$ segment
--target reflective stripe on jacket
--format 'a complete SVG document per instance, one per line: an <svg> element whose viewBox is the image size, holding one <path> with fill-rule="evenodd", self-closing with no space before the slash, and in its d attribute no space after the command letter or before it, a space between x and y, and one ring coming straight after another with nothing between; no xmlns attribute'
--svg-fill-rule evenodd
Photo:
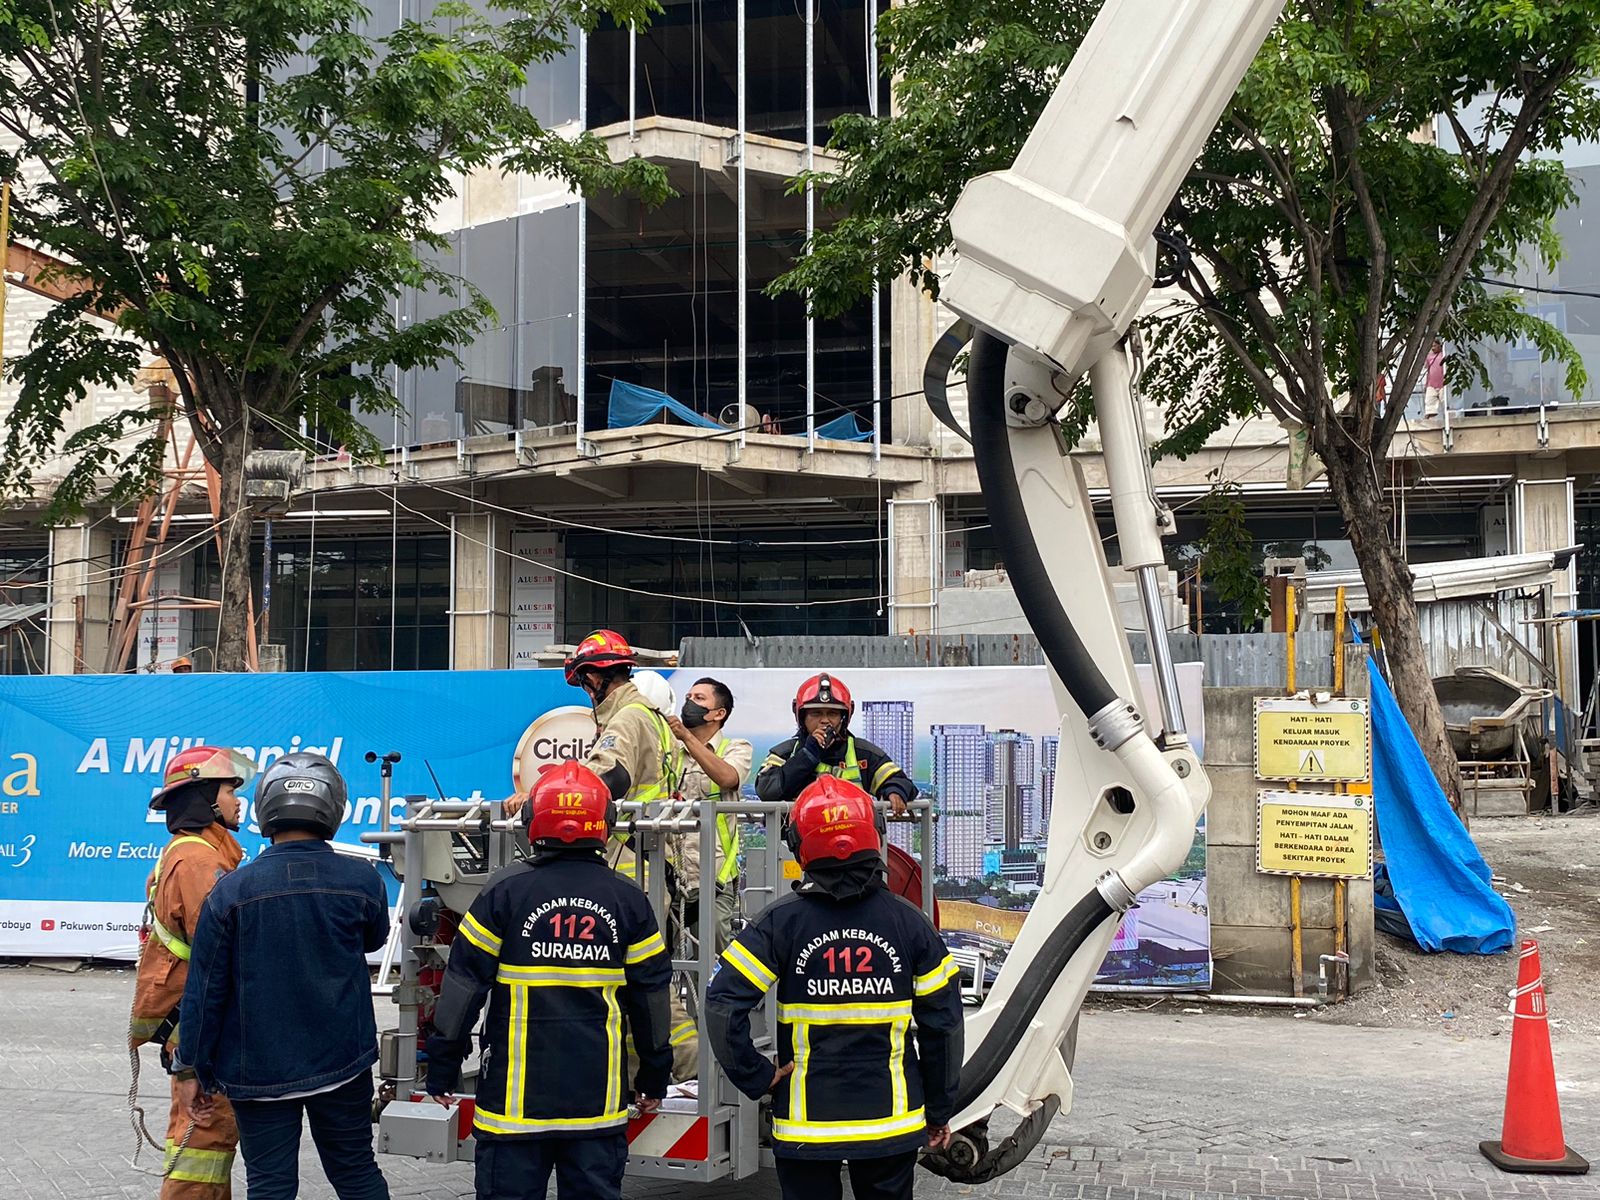
<svg viewBox="0 0 1600 1200"><path fill-rule="evenodd" d="M796 893L767 907L729 946L707 995L708 1037L730 1080L753 1099L763 1095L772 1082L772 1064L751 1041L749 1013L776 987L778 1061L796 1069L773 1097L773 1138L779 1156L842 1159L889 1156L922 1146L926 1128L946 1123L952 1115L962 1056L962 1013L957 969L935 929L919 909L881 888L851 900L837 901L822 894Z"/></svg>
<svg viewBox="0 0 1600 1200"><path fill-rule="evenodd" d="M837 743L827 751L819 751L813 739L797 736L771 748L755 781L758 798L767 802L792 803L804 788L821 775L831 774L862 788L881 801L897 794L908 803L918 795L916 786L901 766L879 747L867 740L848 735L842 744Z"/></svg>
<svg viewBox="0 0 1600 1200"><path fill-rule="evenodd" d="M137 969L131 1019L132 1041L172 1040L175 1018L187 978L190 947L202 907L218 881L238 866L244 856L241 846L221 824L213 824L198 832L175 835L164 848L146 884L146 915L153 934L143 945Z"/></svg>
<svg viewBox="0 0 1600 1200"><path fill-rule="evenodd" d="M481 1039L484 1063L477 1088L476 1131L487 1136L577 1136L606 1134L626 1124L628 1104L635 1089L663 1097L670 1072L668 997L670 958L645 894L607 868L598 854L574 853L532 864L517 864L498 872L475 900L459 926L433 1020L438 1033L428 1040L430 1094L454 1091L480 1009L489 1002ZM641 1059L637 1079L626 1080L624 1020Z"/></svg>

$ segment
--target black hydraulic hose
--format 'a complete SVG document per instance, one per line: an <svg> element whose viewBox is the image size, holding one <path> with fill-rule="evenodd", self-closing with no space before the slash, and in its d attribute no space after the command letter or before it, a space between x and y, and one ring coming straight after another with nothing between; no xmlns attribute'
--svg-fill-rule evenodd
<svg viewBox="0 0 1600 1200"><path fill-rule="evenodd" d="M1038 952L1028 964L1016 989L1009 995L998 1018L989 1025L986 1037L973 1051L963 1066L956 1109L962 1110L975 1101L992 1082L1013 1055L1029 1025L1070 960L1103 922L1118 915L1097 889L1084 896L1048 936Z"/></svg>
<svg viewBox="0 0 1600 1200"><path fill-rule="evenodd" d="M974 453L992 527L996 530L1019 601L1049 663L1087 719L1119 700L1093 660L1058 599L1037 546L1014 472L1005 414L1005 368L1008 346L995 336L979 330L973 340L968 373L969 415ZM1118 915L1097 888L1081 898L1046 938L979 1045L973 1048L963 1067L956 1106L959 1112L976 1101L1013 1057L1029 1025L1075 955L1104 923ZM984 1179L1014 1166L1014 1153L1004 1153L975 1166Z"/></svg>
<svg viewBox="0 0 1600 1200"><path fill-rule="evenodd" d="M969 418L974 455L990 523L1001 544L1005 566L1014 584L1016 597L1045 657L1087 719L1120 699L1101 673L1059 601L1040 554L1014 472L1005 409L1005 370L1008 346L993 335L979 329L973 338L968 371ZM1101 586L1097 571L1090 586Z"/></svg>

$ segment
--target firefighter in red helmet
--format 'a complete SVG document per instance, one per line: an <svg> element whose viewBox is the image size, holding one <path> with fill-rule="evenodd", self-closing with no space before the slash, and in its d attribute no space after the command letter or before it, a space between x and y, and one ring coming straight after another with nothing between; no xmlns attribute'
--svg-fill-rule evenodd
<svg viewBox="0 0 1600 1200"><path fill-rule="evenodd" d="M598 730L596 741L584 764L605 782L613 799L648 802L664 800L674 793L683 768L682 748L672 734L665 717L642 694L631 678L638 659L627 639L614 631L602 629L587 635L564 662L566 682L583 690L590 700ZM520 810L523 797L515 797L504 806L509 815ZM631 855L625 855L618 869L630 870Z"/></svg>
<svg viewBox="0 0 1600 1200"><path fill-rule="evenodd" d="M151 810L162 813L172 836L147 880L144 942L137 970L129 1038L134 1047L151 1042L160 1047L163 1066L170 1066L177 1047L178 1011L188 973L191 943L202 907L217 881L240 864L244 852L233 835L240 827L242 800L236 793L257 773L255 764L231 749L200 745L173 756L167 765L162 787L150 801ZM191 1122L180 1098L180 1085L194 1073L180 1072L172 1077L172 1101L166 1138L162 1200L224 1200L231 1195L230 1176L239 1136L232 1108L222 1097L204 1117Z"/></svg>
<svg viewBox="0 0 1600 1200"><path fill-rule="evenodd" d="M676 794L686 766L684 746L672 733L665 714L658 710L631 679L639 659L627 639L615 631L601 628L585 637L563 663L568 684L582 689L590 700L597 728L597 737L583 764L604 782L612 799L654 805ZM697 1072L699 1056L694 1026L680 1000L674 994L674 1080L692 1079ZM613 869L638 883L640 875L631 839L626 828L615 831L605 853ZM507 815L518 813L524 798L517 796L505 803Z"/></svg>
<svg viewBox="0 0 1600 1200"><path fill-rule="evenodd" d="M770 749L754 785L762 801L791 803L820 776L834 776L858 787L877 799L888 801L896 816L907 813L907 804L917 797L917 787L908 775L885 751L848 730L855 707L850 691L842 681L824 672L807 679L798 690L791 707L797 722L796 736Z"/></svg>
<svg viewBox="0 0 1600 1200"><path fill-rule="evenodd" d="M733 939L707 992L707 1036L730 1081L753 1100L771 1093L773 1150L783 1200L841 1200L841 1167L847 1163L854 1195L862 1200L906 1200L911 1197L918 1150L948 1145L962 1062L962 1014L958 969L926 915L888 890L872 798L851 783L827 774L807 785L790 812L783 836L804 870L791 895L772 903ZM749 1014L776 988L777 1061L770 1060L753 1045Z"/></svg>
<svg viewBox="0 0 1600 1200"><path fill-rule="evenodd" d="M616 813L610 789L594 772L574 761L543 768L525 807L532 857L498 871L471 905L454 940L428 1043L428 1093L445 1105L457 1086L477 1017L487 999L489 1012L481 1037L484 1063L476 1094L475 1116L477 1196L482 1200L543 1200L553 1170L558 1200L617 1200L628 1155L626 1131L630 1101L649 1113L666 1094L672 1057L668 1042L670 957L645 893L609 869L603 854ZM637 1073L626 1080L625 1026L640 1056Z"/></svg>

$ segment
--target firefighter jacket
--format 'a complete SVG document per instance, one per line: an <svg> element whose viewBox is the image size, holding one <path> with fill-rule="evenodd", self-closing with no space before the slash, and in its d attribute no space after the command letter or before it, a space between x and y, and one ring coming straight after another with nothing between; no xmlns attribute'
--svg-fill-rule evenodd
<svg viewBox="0 0 1600 1200"><path fill-rule="evenodd" d="M958 970L930 921L914 905L878 886L844 901L802 889L772 904L738 934L722 958L707 994L707 1035L728 1077L744 1094L757 1099L771 1087L775 1066L752 1044L749 1013L776 987L778 1064L795 1064L772 1098L774 1153L780 1156L851 1160L900 1154L926 1145L926 1129L947 1123L953 1114L962 1058L962 1015Z"/></svg>
<svg viewBox="0 0 1600 1200"><path fill-rule="evenodd" d="M594 712L600 728L596 743L584 763L611 787L614 799L652 804L673 797L681 781L686 755L664 718L630 681L615 687ZM638 877L626 816L613 831L607 856L613 868L636 881Z"/></svg>
<svg viewBox="0 0 1600 1200"><path fill-rule="evenodd" d="M633 1090L655 1098L666 1095L670 1068L668 997L671 971L665 944L644 892L609 869L596 851L549 852L497 872L472 904L455 936L428 1043L428 1093L441 1096L455 1090L477 1016L488 998L488 1013L481 1036L482 1058L474 1123L478 1136L600 1136L624 1128ZM641 1060L632 1089L625 1078L625 1038L630 1031Z"/></svg>
<svg viewBox="0 0 1600 1200"><path fill-rule="evenodd" d="M742 788L749 777L753 760L753 747L749 741L727 738L718 734L710 743L713 752L738 772L739 784L724 793L689 756L685 755L680 794L685 801L699 801L714 797L731 803L739 801ZM695 895L701 886L700 837L697 830L671 836L669 844L669 860L676 874L678 890L685 895ZM740 847L739 817L732 814L718 814L715 838L715 884L722 889L731 886L738 876Z"/></svg>
<svg viewBox="0 0 1600 1200"><path fill-rule="evenodd" d="M662 715L652 707L633 683L627 681L615 687L594 711L599 733L594 746L584 763L612 787L615 799L652 802L670 797L678 786L682 770L683 752ZM620 767L626 774L625 780L616 769ZM626 784L619 792L617 782Z"/></svg>
<svg viewBox="0 0 1600 1200"><path fill-rule="evenodd" d="M177 1014L187 977L192 942L202 906L217 882L241 863L244 851L234 837L218 822L198 831L175 835L163 850L146 883L148 936L137 967L130 1036L135 1043L175 1041Z"/></svg>
<svg viewBox="0 0 1600 1200"><path fill-rule="evenodd" d="M821 775L832 774L865 790L877 800L886 800L897 794L908 803L916 798L919 790L908 775L886 752L865 739L848 735L835 741L826 751L820 751L812 738L804 736L792 738L772 748L764 761L756 782L756 791L761 801L792 803L804 788Z"/></svg>

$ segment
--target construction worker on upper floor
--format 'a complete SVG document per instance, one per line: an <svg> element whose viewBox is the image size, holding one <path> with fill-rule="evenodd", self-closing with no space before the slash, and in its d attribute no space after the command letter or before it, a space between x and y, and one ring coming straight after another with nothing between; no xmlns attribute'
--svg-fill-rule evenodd
<svg viewBox="0 0 1600 1200"><path fill-rule="evenodd" d="M919 790L904 770L882 749L849 731L849 722L856 708L847 685L825 672L808 678L799 688L791 705L797 724L797 736L771 748L756 779L756 791L761 801L791 803L820 776L831 775L858 786L876 799L888 801L895 816L904 816Z"/></svg>
<svg viewBox="0 0 1600 1200"><path fill-rule="evenodd" d="M137 969L129 1035L133 1047L152 1042L160 1048L163 1066L171 1069L178 1045L179 1010L189 970L191 945L203 905L217 882L240 865L244 851L233 835L240 827L242 799L235 793L255 776L256 765L231 749L201 745L174 755L167 765L162 787L148 803L151 810L162 813L172 837L148 877L142 949ZM181 1086L193 1073L179 1071L171 1077L172 1097L166 1136L162 1200L227 1200L231 1195L231 1170L238 1142L236 1117L224 1099L203 1118L191 1122L181 1099Z"/></svg>
<svg viewBox="0 0 1600 1200"><path fill-rule="evenodd" d="M682 744L690 761L685 764L679 792L684 801L720 800L737 803L754 762L751 742L725 736L724 729L733 712L734 696L726 684L708 677L697 680L687 693L679 715L667 718L669 727ZM716 951L720 954L732 939L732 924L737 909L740 862L739 816L719 813L716 823L714 868L708 880L700 862L701 838L696 830L672 835L669 845L669 862L675 873L675 891L683 898L685 924L691 934L699 930L699 906L711 885L716 914Z"/></svg>
<svg viewBox="0 0 1600 1200"><path fill-rule="evenodd" d="M856 1200L909 1200L919 1150L948 1145L963 1056L963 1018L958 969L928 917L910 902L889 892L872 798L854 784L828 776L813 781L798 798L785 824L784 838L804 871L791 894L770 904L731 942L707 994L707 1037L732 1084L754 1100L771 1093L773 1151L783 1200L841 1200L843 1165L847 1163ZM776 1063L757 1050L752 1039L750 1012L776 987Z"/></svg>
<svg viewBox="0 0 1600 1200"><path fill-rule="evenodd" d="M525 807L531 857L497 871L473 902L454 939L427 1043L427 1092L444 1105L457 1087L479 1012L488 1000L474 1118L478 1200L543 1200L552 1170L556 1173L558 1200L618 1200L628 1156L627 1125L630 1101L642 1112L655 1112L668 1087L671 1056L668 1042L671 963L668 948L644 892L608 868L604 853L617 810L608 785L577 761L543 767ZM624 1022L640 1058L632 1080L626 1078Z"/></svg>
<svg viewBox="0 0 1600 1200"><path fill-rule="evenodd" d="M583 639L564 663L566 681L588 695L597 727L597 739L582 764L603 780L613 800L655 805L674 796L679 786L685 758L684 748L672 734L665 714L632 681L638 657L625 637L613 630L597 630ZM697 1031L680 996L672 991L674 1079L681 1081L697 1076L699 1057ZM636 882L641 882L632 836L625 821L614 822L605 858L615 871ZM515 816L525 800L519 795L506 802L504 811Z"/></svg>

